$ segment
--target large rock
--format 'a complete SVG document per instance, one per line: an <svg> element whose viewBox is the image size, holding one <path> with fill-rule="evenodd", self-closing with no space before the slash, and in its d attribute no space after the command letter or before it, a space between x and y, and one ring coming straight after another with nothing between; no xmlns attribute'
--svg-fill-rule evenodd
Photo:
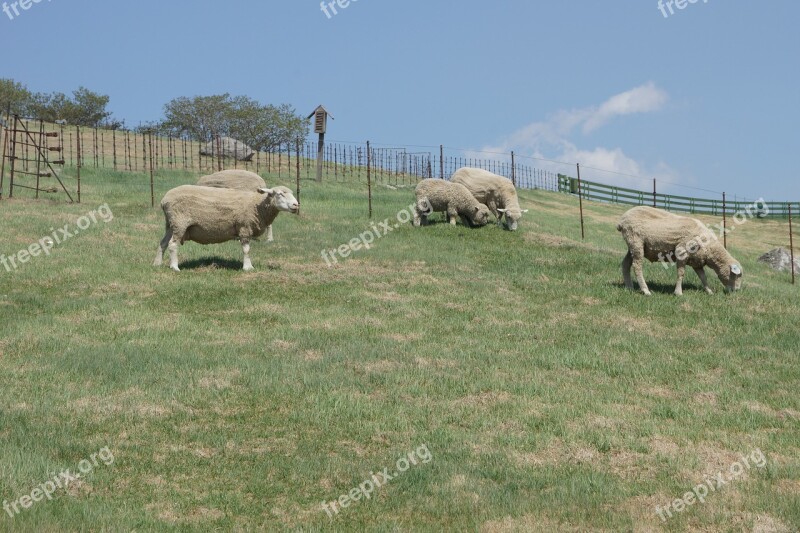
<svg viewBox="0 0 800 533"><path fill-rule="evenodd" d="M791 262L791 255L789 250L781 247L772 250L764 254L757 261L765 263L775 270L780 271L787 271ZM800 274L800 260L796 257L794 261L794 270L795 274Z"/></svg>
<svg viewBox="0 0 800 533"><path fill-rule="evenodd" d="M217 157L220 155L225 158L234 158L240 161L251 161L255 154L254 150L242 142L232 138L226 137L213 140L201 147L200 154L207 156Z"/></svg>

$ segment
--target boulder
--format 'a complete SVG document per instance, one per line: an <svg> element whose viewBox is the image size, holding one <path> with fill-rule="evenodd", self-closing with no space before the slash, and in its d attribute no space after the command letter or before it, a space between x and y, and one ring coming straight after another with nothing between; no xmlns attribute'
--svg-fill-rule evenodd
<svg viewBox="0 0 800 533"><path fill-rule="evenodd" d="M201 147L200 154L206 156L217 157L220 155L225 158L234 158L240 161L251 161L255 154L254 150L244 143L235 139L228 137L221 138L212 140Z"/></svg>
<svg viewBox="0 0 800 533"><path fill-rule="evenodd" d="M758 261L768 264L772 268L777 271L788 271L791 260L791 256L790 251L782 247L778 247L764 254L758 258ZM800 274L800 260L796 257L794 261L794 270L795 274Z"/></svg>

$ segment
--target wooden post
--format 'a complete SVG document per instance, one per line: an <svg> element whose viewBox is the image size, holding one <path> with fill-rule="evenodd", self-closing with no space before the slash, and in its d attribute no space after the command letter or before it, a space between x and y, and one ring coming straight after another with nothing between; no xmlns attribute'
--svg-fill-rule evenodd
<svg viewBox="0 0 800 533"><path fill-rule="evenodd" d="M82 159L81 136L80 127L76 125L76 139L77 161L77 193L78 203L82 202L81 201L81 177Z"/></svg>
<svg viewBox="0 0 800 533"><path fill-rule="evenodd" d="M653 207L656 208L657 206L657 193L656 184L656 180L654 177L653 182Z"/></svg>
<svg viewBox="0 0 800 533"><path fill-rule="evenodd" d="M722 193L723 201L722 205L723 217L723 245L727 250L727 229L726 206L726 193L724 192Z"/></svg>
<svg viewBox="0 0 800 533"><path fill-rule="evenodd" d="M8 139L8 132L4 125L1 130L2 132L2 160L0 160L0 199L2 199L3 193L4 177L5 167L5 163L7 151Z"/></svg>
<svg viewBox="0 0 800 533"><path fill-rule="evenodd" d="M300 201L300 141L301 140L297 139L296 144L296 155L297 153L296 162L296 198L298 202L298 209L297 214L300 215L300 209L299 205Z"/></svg>
<svg viewBox="0 0 800 533"><path fill-rule="evenodd" d="M796 284L795 283L795 267L794 263L793 240L792 215L791 203L788 203L789 230L790 236L790 252L791 260L790 267L792 275L792 285Z"/></svg>
<svg viewBox="0 0 800 533"><path fill-rule="evenodd" d="M36 165L36 182L35 199L39 198L40 187L41 169L41 159L42 161L41 149L37 150ZM38 149L44 145L44 122L40 119L38 139L36 142Z"/></svg>
<svg viewBox="0 0 800 533"><path fill-rule="evenodd" d="M13 123L10 141L10 148L11 152L10 157L10 171L9 194L9 198L13 197L14 178L16 162L16 145L17 147L16 139L17 131L21 126L18 124L19 120L17 115L14 115L14 121Z"/></svg>
<svg viewBox="0 0 800 533"><path fill-rule="evenodd" d="M578 184L579 204L580 212L581 232L581 236L582 240L585 240L584 220L582 200L582 186L580 172L580 166L578 162L577 167L577 178Z"/></svg>
<svg viewBox="0 0 800 533"><path fill-rule="evenodd" d="M513 150L511 153L511 166L512 164L511 172L511 176L512 184L516 186L516 173L515 154Z"/></svg>
<svg viewBox="0 0 800 533"><path fill-rule="evenodd" d="M319 133L318 143L317 158L316 181L321 183L322 179L323 163L324 157L325 133Z"/></svg>
<svg viewBox="0 0 800 533"><path fill-rule="evenodd" d="M149 167L150 175L150 181L151 203L151 208L153 208L155 204L154 201L154 158L153 149L152 130L149 135L150 162L150 169Z"/></svg>
<svg viewBox="0 0 800 533"><path fill-rule="evenodd" d="M218 162L218 171L222 172L223 168L223 161L222 146L221 139L218 135L216 139L216 143ZM213 163L213 159L212 157L212 161Z"/></svg>
<svg viewBox="0 0 800 533"><path fill-rule="evenodd" d="M440 178L444 180L444 164L443 149L443 145L440 145Z"/></svg>
<svg viewBox="0 0 800 533"><path fill-rule="evenodd" d="M372 201L371 178L371 154L370 143L371 142L367 141L367 172L368 192L369 214L369 218L372 219Z"/></svg>

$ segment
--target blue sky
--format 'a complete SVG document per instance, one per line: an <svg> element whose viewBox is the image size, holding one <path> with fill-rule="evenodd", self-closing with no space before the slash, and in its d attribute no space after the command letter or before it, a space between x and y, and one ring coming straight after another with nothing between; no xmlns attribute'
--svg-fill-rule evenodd
<svg viewBox="0 0 800 533"><path fill-rule="evenodd" d="M656 178L663 182L769 200L800 200L800 182L793 159L800 115L800 72L798 68L800 3L792 1L699 0L662 15L657 0L494 1L357 0L328 19L317 0L235 1L170 1L105 2L86 0L42 0L12 19L0 11L1 76L23 82L32 90L69 92L81 85L111 96L110 110L130 125L160 118L165 103L175 97L224 93L245 94L264 103L288 103L305 115L322 102L336 118L329 126L329 138L344 141L371 141L395 146L424 145L507 152L584 165L586 178L647 188L646 182L592 168ZM692 195L710 195L690 188L663 185L660 189ZM568 173L573 168L538 161L535 165Z"/></svg>

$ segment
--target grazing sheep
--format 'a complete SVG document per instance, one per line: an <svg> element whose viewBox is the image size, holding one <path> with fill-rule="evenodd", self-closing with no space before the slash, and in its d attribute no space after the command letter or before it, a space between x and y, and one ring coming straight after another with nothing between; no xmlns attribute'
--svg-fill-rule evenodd
<svg viewBox="0 0 800 533"><path fill-rule="evenodd" d="M201 177L198 181L197 185L210 187L231 189L254 192L267 187L266 182L258 174L244 170L238 170L237 169L220 171L213 174ZM273 231L271 223L266 231L267 235L267 242L273 242Z"/></svg>
<svg viewBox="0 0 800 533"><path fill-rule="evenodd" d="M623 214L617 227L628 245L628 251L622 263L622 270L626 288L633 289L630 270L633 265L639 287L645 295L651 295L643 276L642 269L643 258L652 262L677 263L678 277L674 293L682 296L682 284L687 264L694 269L701 281L706 292L713 295L705 276L704 267L708 266L714 270L727 292L740 290L743 272L740 264L727 251L714 233L700 221L696 219L672 214L655 208L641 206L632 208Z"/></svg>
<svg viewBox="0 0 800 533"><path fill-rule="evenodd" d="M452 183L439 179L422 179L415 189L416 203L414 211L414 226L420 226L432 212L445 212L450 223L456 226L456 217L460 217L464 225L481 226L487 224L491 213L487 207L476 200L463 185Z"/></svg>
<svg viewBox="0 0 800 533"><path fill-rule="evenodd" d="M165 215L166 231L160 243L154 266L161 266L164 250L169 247L170 257L170 269L179 271L177 254L178 246L188 240L203 244L221 243L236 239L241 242L244 256L243 269L248 271L253 269L249 254L251 239L260 237L281 211L296 213L300 205L287 187L261 188L257 192L239 191L191 185L183 185L168 191L160 203Z"/></svg>
<svg viewBox="0 0 800 533"><path fill-rule="evenodd" d="M506 228L513 231L517 229L519 218L529 210L521 210L515 187L511 180L484 170L475 168L463 167L455 172L451 178L451 182L463 184L478 201L486 205L497 219L499 225L503 216Z"/></svg>

